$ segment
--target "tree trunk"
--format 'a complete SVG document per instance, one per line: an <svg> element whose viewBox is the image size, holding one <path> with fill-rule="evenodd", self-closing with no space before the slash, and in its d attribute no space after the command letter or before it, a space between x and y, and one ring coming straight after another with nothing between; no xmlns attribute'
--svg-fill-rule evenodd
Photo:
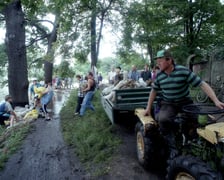
<svg viewBox="0 0 224 180"><path fill-rule="evenodd" d="M44 63L44 71L45 81L46 83L51 82L52 82L53 70L53 65L55 50L53 46L53 45L57 40L57 34L59 25L58 24L59 13L57 14L56 15L55 21L54 23L54 27L52 31L49 35L48 37L48 41L47 56L46 54L47 59Z"/></svg>
<svg viewBox="0 0 224 180"><path fill-rule="evenodd" d="M19 106L23 106L27 104L28 104L28 82L27 61L26 57L25 34L25 27L24 13L23 13L20 0L14 0L14 1L7 5L5 8L3 12L5 17L6 25L6 36L5 38L6 48L8 59L8 79L9 93L12 97L14 102L14 105Z"/></svg>
<svg viewBox="0 0 224 180"><path fill-rule="evenodd" d="M96 14L95 10L93 10L91 18L91 67L96 67L97 61L97 56L96 41Z"/></svg>
<svg viewBox="0 0 224 180"><path fill-rule="evenodd" d="M48 61L45 61L44 64L45 79L45 83L52 82L53 67L53 63Z"/></svg>

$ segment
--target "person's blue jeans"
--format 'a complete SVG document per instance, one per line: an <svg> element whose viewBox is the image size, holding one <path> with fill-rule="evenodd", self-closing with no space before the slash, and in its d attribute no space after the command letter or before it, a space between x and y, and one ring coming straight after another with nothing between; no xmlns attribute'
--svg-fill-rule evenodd
<svg viewBox="0 0 224 180"><path fill-rule="evenodd" d="M92 104L91 102L93 98L94 92L95 91L91 91L87 92L87 93L84 97L81 107L80 112L80 116L83 116L86 109L87 108L89 108L93 111L95 111L95 109Z"/></svg>
<svg viewBox="0 0 224 180"><path fill-rule="evenodd" d="M80 95L77 100L77 106L75 112L76 113L80 113L81 105L83 101L84 97L80 97Z"/></svg>

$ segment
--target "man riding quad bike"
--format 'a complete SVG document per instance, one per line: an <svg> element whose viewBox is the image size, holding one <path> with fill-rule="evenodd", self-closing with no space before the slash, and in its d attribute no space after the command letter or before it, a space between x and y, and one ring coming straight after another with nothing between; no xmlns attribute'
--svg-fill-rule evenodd
<svg viewBox="0 0 224 180"><path fill-rule="evenodd" d="M175 179L181 179L181 178L198 180L209 179L224 179L224 110L220 110L213 106L209 105L188 105L183 108L183 112L198 114L198 120L189 123L183 114L178 114L173 123L174 137L172 146L169 144L160 132L158 123L151 116L143 116L144 109L136 109L136 114L140 122L136 123L137 155L139 162L146 168L152 170L157 170L166 167L167 169L167 173L166 178L170 180ZM174 147L175 154L170 155L170 146Z"/></svg>
<svg viewBox="0 0 224 180"><path fill-rule="evenodd" d="M180 141L181 143L188 144L187 142L194 140L197 135L195 125L197 121L197 114L183 111L183 108L193 104L193 102L190 96L190 87L200 87L214 103L217 108L224 109L224 103L219 100L210 86L198 76L196 74L185 67L180 65L176 65L170 52L166 50L157 51L156 62L160 70L157 74L150 93L146 109L142 112L142 116L148 116L153 115L152 110L159 91L161 100L159 106L159 111L156 110L156 114L154 115L155 121L151 118L150 122L152 122L153 126L149 123L142 121L143 125L137 123L136 128L137 132L141 129L144 137L143 139L145 147L142 149L148 148L151 154L155 154L158 159L152 167L154 167L158 164L165 164L167 159L169 160L169 167L173 167L170 163L174 162L174 158L178 156L180 153L176 142ZM192 156L188 158L184 157L174 163L184 162L184 165L189 165L190 162L185 162L184 159L191 159L191 161L199 161ZM179 169L190 169L187 167L179 167ZM141 136L139 132L137 134L137 140ZM181 112L182 117L176 118ZM156 145L155 141L159 141L159 145ZM172 179L171 175L168 175L168 179ZM181 150L181 154L185 154L183 150ZM149 147L155 145L156 147L150 148ZM199 177L197 173L196 180ZM151 138L144 139L146 137L150 137ZM203 177L200 172L200 177ZM178 123L179 120L182 123ZM181 129L181 133L177 133L180 131ZM148 134L145 132L151 132ZM185 136L182 137L183 133Z"/></svg>

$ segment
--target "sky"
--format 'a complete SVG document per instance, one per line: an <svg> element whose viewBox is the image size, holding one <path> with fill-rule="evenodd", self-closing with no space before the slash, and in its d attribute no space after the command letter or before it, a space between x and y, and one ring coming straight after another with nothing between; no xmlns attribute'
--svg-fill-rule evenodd
<svg viewBox="0 0 224 180"><path fill-rule="evenodd" d="M103 33L102 31L103 37L101 41L100 47L99 58L100 59L108 57L115 57L114 51L115 53L116 49L116 42L117 38L111 34L109 30L108 29L104 29Z"/></svg>

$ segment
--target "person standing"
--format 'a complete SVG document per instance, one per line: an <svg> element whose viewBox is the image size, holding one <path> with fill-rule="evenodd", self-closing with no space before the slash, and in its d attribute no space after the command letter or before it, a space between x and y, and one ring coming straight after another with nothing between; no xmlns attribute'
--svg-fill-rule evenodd
<svg viewBox="0 0 224 180"><path fill-rule="evenodd" d="M174 157L178 152L176 151L175 142L174 131L173 127L175 118L178 113L183 112L182 110L185 105L188 105L193 103L190 93L189 87L200 87L210 98L219 109L224 109L224 103L218 100L212 88L204 81L198 76L194 73L182 65L178 65L174 63L174 60L170 52L166 50L161 50L157 52L156 61L158 66L160 70L158 73L154 82L152 85L152 89L149 96L147 107L143 115L151 115L151 110L155 99L159 91L162 95L161 98L160 107L159 111L155 117L159 125L160 131L164 138L167 142L169 148L170 158ZM190 114L186 114L188 117L191 116L191 118L187 118L188 122L191 120L196 120L196 117Z"/></svg>
<svg viewBox="0 0 224 180"><path fill-rule="evenodd" d="M149 69L149 65L147 64L145 64L144 69L141 73L141 78L144 79L142 80L148 84L146 85L150 85L152 80L151 79L151 73Z"/></svg>
<svg viewBox="0 0 224 180"><path fill-rule="evenodd" d="M76 109L74 115L78 115L80 113L81 105L83 101L84 97L83 89L84 83L84 81L80 75L76 75L76 78L79 83L78 87L78 91L77 104Z"/></svg>
<svg viewBox="0 0 224 180"><path fill-rule="evenodd" d="M102 83L103 79L102 74L100 72L98 76L98 81L99 85Z"/></svg>
<svg viewBox="0 0 224 180"><path fill-rule="evenodd" d="M153 83L156 78L156 76L159 71L159 67L157 66L153 66L151 73L151 79Z"/></svg>
<svg viewBox="0 0 224 180"><path fill-rule="evenodd" d="M130 71L128 76L130 80L131 79L135 81L138 81L140 76L137 70L137 69L136 65L132 65L132 67L131 71Z"/></svg>
<svg viewBox="0 0 224 180"><path fill-rule="evenodd" d="M119 66L117 66L115 70L116 74L114 77L114 86L116 86L123 78L123 74L121 72L121 67Z"/></svg>
<svg viewBox="0 0 224 180"><path fill-rule="evenodd" d="M40 99L41 104L42 108L43 111L45 116L45 120L47 121L51 120L49 113L47 109L47 105L51 102L54 94L53 91L52 83L50 82L49 81L46 85L45 90L43 93L42 97Z"/></svg>
<svg viewBox="0 0 224 180"><path fill-rule="evenodd" d="M35 88L41 87L41 84L36 80L38 79L34 78L31 86L30 87L30 100L32 101L35 96L35 90L34 92Z"/></svg>
<svg viewBox="0 0 224 180"><path fill-rule="evenodd" d="M110 72L108 74L108 78L109 84L114 84L114 77L116 74L114 67L112 67Z"/></svg>
<svg viewBox="0 0 224 180"><path fill-rule="evenodd" d="M12 104L13 100L12 102L12 97L10 95L6 95L5 97L5 101L0 104L0 125L5 126L5 125L4 121L9 119L10 121L10 126L8 127L12 127L14 125L14 121L18 121L18 120L17 116L13 109Z"/></svg>
<svg viewBox="0 0 224 180"><path fill-rule="evenodd" d="M85 93L85 94L81 107L80 112L80 116L83 116L85 112L87 107L91 109L93 111L95 111L95 109L91 101L92 101L96 86L96 85L93 74L92 72L89 72L87 76L88 78L87 83L87 87L83 89L83 93Z"/></svg>

